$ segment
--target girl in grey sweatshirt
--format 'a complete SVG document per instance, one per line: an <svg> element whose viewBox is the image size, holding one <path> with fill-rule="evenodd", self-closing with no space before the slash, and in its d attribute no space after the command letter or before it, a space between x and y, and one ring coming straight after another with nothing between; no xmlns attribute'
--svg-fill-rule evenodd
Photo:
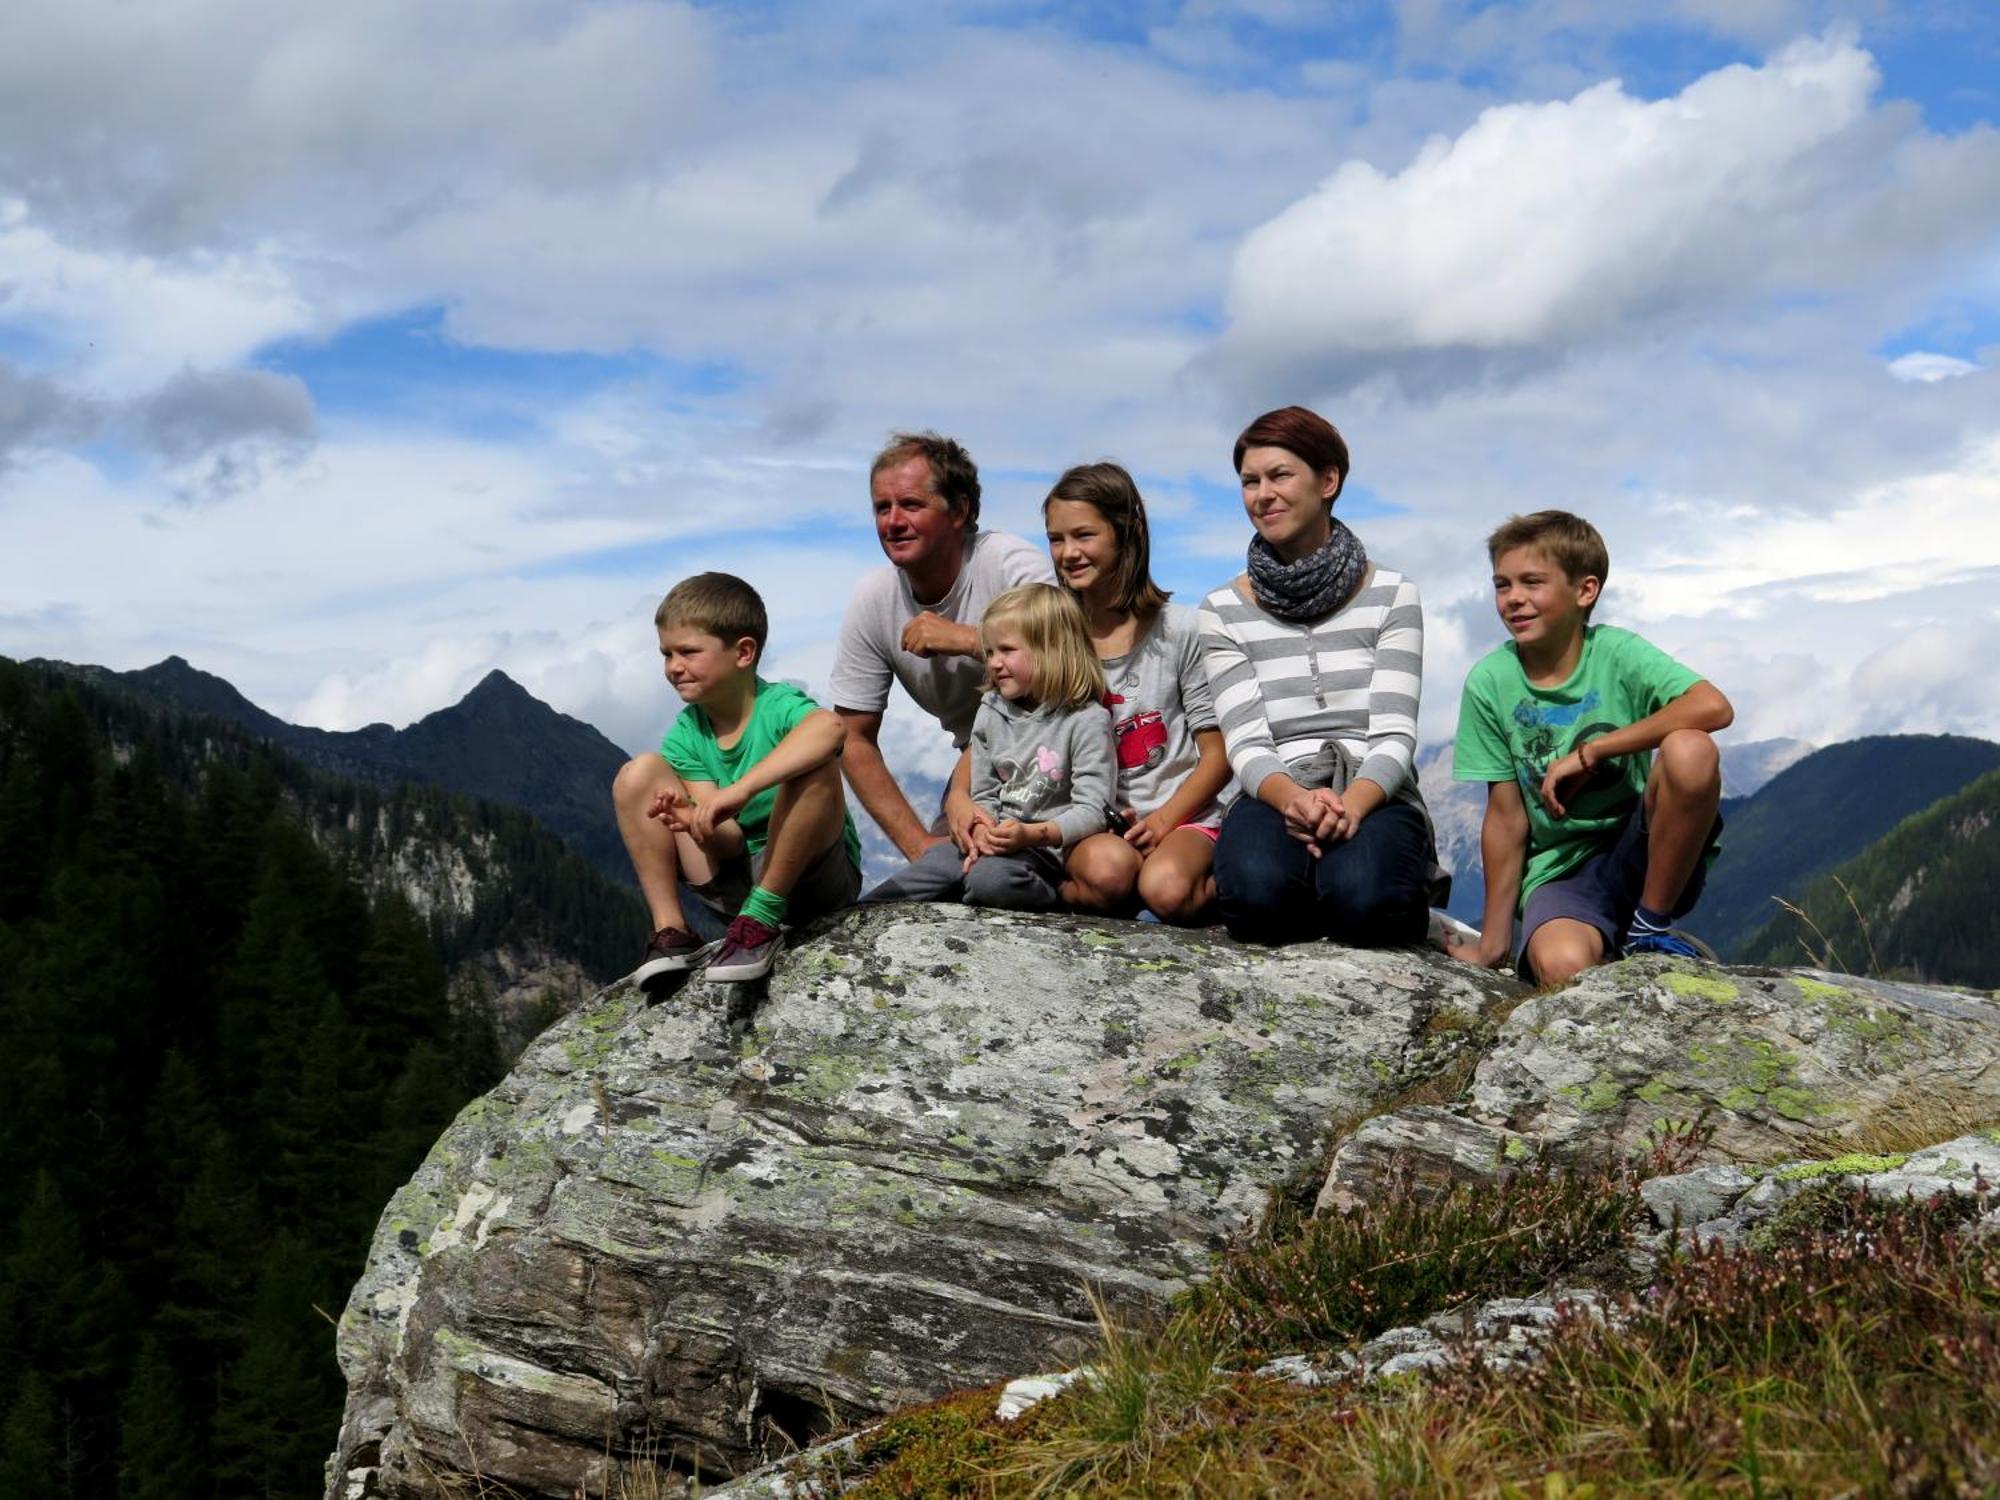
<svg viewBox="0 0 2000 1500"><path fill-rule="evenodd" d="M971 796L985 817L974 825L968 850L941 843L864 897L865 901L961 899L968 904L1036 911L1059 908L1064 852L1107 826L1116 778L1109 714L1104 705L1105 680L1075 598L1050 584L1031 584L1005 592L990 604L979 626L988 686L971 731Z"/></svg>

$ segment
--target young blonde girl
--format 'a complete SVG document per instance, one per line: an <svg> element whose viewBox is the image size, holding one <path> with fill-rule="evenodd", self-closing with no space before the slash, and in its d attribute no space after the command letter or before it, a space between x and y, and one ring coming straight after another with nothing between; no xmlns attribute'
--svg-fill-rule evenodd
<svg viewBox="0 0 2000 1500"><path fill-rule="evenodd" d="M1142 904L1165 922L1185 924L1199 920L1214 898L1213 854L1232 775L1213 705L1194 612L1172 604L1150 576L1149 537L1144 502L1130 474L1117 463L1103 462L1073 467L1060 477L1042 508L1057 579L1079 600L1091 644L1107 678L1117 769L1116 829L1079 842L1069 853L1063 899L1079 909L1127 912Z"/></svg>
<svg viewBox="0 0 2000 1500"><path fill-rule="evenodd" d="M1106 683L1076 599L1049 584L1029 584L994 598L981 621L980 638L986 669L986 689L971 730L971 796L978 809L962 851L947 843L936 846L863 898L868 901L962 899L966 904L1024 910L1060 908L1065 854L1107 828L1115 777L1110 722L1103 703Z"/></svg>

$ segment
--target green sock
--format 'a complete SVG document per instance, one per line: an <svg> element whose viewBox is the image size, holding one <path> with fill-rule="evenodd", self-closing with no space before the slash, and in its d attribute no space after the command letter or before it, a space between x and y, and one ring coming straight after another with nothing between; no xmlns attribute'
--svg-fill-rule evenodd
<svg viewBox="0 0 2000 1500"><path fill-rule="evenodd" d="M739 913L750 917L768 927L775 929L782 925L788 908L788 898L771 892L758 884L752 888Z"/></svg>

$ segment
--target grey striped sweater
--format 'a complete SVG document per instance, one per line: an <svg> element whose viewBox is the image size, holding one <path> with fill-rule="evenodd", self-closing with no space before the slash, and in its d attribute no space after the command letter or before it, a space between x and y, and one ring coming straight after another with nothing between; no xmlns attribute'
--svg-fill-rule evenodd
<svg viewBox="0 0 2000 1500"><path fill-rule="evenodd" d="M1264 779L1316 756L1329 741L1337 741L1360 777L1375 781L1390 798L1417 799L1413 762L1422 673L1423 615L1416 584L1398 572L1376 567L1344 608L1313 624L1287 623L1246 600L1231 583L1214 590L1204 599L1198 614L1204 662L1230 763L1245 793L1254 797Z"/></svg>

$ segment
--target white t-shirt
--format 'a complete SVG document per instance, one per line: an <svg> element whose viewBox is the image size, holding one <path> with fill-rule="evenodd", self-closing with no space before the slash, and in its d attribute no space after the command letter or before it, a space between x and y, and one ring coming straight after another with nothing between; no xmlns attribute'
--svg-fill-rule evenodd
<svg viewBox="0 0 2000 1500"><path fill-rule="evenodd" d="M1118 806L1145 815L1165 806L1200 761L1194 732L1219 727L1202 658L1197 618L1192 609L1169 602L1124 655L1103 659L1116 746ZM1217 827L1235 789L1232 780L1217 799L1190 815L1188 823Z"/></svg>
<svg viewBox="0 0 2000 1500"><path fill-rule="evenodd" d="M842 624L830 681L831 697L836 708L879 714L887 706L892 678L963 747L966 743L980 700L984 666L977 658L958 656L921 657L901 650L903 629L925 610L948 621L976 627L992 599L1014 587L1031 582L1054 582L1048 551L1005 533L973 532L959 575L943 600L919 604L903 571L887 564L865 575L852 597Z"/></svg>

